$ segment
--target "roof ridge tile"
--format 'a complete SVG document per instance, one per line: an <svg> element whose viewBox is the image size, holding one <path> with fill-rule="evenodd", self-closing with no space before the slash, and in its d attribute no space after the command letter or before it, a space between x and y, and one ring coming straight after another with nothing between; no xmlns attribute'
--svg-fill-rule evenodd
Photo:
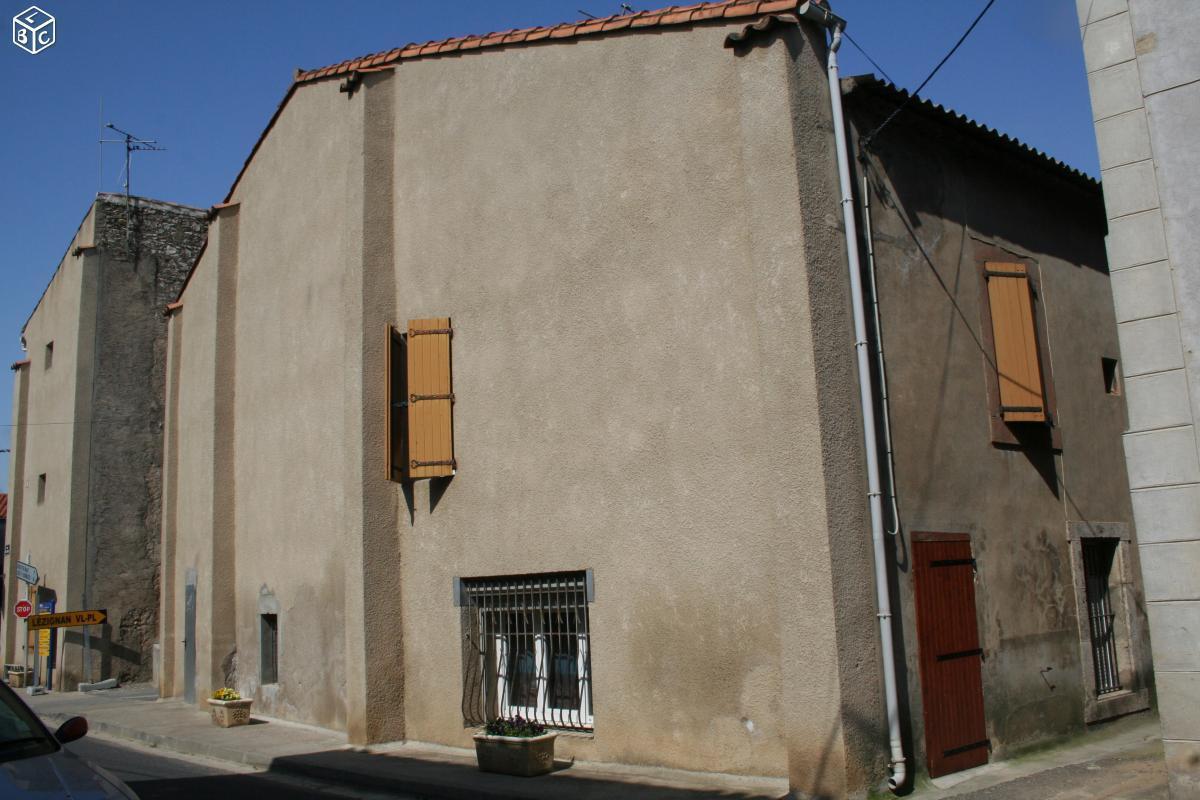
<svg viewBox="0 0 1200 800"><path fill-rule="evenodd" d="M724 18L741 18L794 9L800 0L715 0L684 5L673 5L663 8L555 24L479 34L470 34L419 43L411 42L400 47L352 58L327 66L297 71L294 83L303 83L368 67L375 67L403 60L463 51L550 40L561 40L616 31L686 24Z"/></svg>

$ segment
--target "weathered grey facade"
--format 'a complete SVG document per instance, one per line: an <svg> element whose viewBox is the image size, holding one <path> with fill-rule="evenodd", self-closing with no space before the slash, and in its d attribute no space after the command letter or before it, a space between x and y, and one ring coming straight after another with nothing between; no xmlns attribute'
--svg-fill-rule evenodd
<svg viewBox="0 0 1200 800"><path fill-rule="evenodd" d="M90 664L85 662L83 633L76 627L58 633L55 684L67 689L86 679L150 680L153 648L158 632L163 397L165 392L166 328L163 306L175 297L205 238L207 225L205 211L142 198L101 193L88 212L44 294L22 330L22 342L30 358L15 365L9 549L3 573L12 577L17 559L36 566L41 577L36 592L13 578L6 586L3 640L6 663L26 659L23 625L12 614L17 599L53 600L58 611L106 607L109 623L88 630Z"/></svg>
<svg viewBox="0 0 1200 800"><path fill-rule="evenodd" d="M932 532L969 535L973 557L987 736L994 757L1001 758L1099 721L1146 709L1152 703L1150 654L1128 482L1120 464L1126 413L1123 396L1105 383L1102 361L1119 351L1105 256L1102 200L1095 181L926 102L914 102L872 141L858 175L868 177L881 318L894 444L900 534L894 537L896 577L915 743L923 751L922 688L913 569L913 542ZM1053 429L1018 429L1016 442L998 442L987 379L994 355L981 276L988 262L1028 262L1041 273L1036 298L1043 309L1038 332L1049 358L1048 385L1057 405ZM1110 576L1120 690L1097 693L1081 548L1092 538L1118 543ZM845 81L858 144L908 96L871 78Z"/></svg>
<svg viewBox="0 0 1200 800"><path fill-rule="evenodd" d="M1141 547L1165 747L1172 800L1200 798L1200 645L1195 632L1200 628L1200 467L1195 426L1200 415L1200 302L1200 267L1196 260L1200 239L1196 224L1200 191L1200 151L1194 134L1200 119L1200 18L1193 3L1183 0L1078 0L1077 4L1092 101L1108 221L1108 251L1130 413L1124 444L1135 514L1143 537Z"/></svg>
<svg viewBox="0 0 1200 800"><path fill-rule="evenodd" d="M887 755L855 355L822 32L767 13L790 6L733 1L682 13L597 22L538 45L530 32L407 49L300 75L212 222L208 241L170 319L163 500L162 693L198 700L226 683L253 697L260 713L345 730L354 743L402 739L468 746L471 648L459 600L472 578L588 573L587 733L559 738L560 753L584 759L787 777L798 796L862 796L883 782ZM964 534L975 550L988 741L999 756L1084 729L1085 724L1150 702L1139 581L1114 579L1123 622L1122 698L1098 702L1086 662L1091 643L1081 628L1079 538L1136 541L1119 452L1124 400L1105 394L1099 360L1116 348L1096 184L945 114L920 110L881 138L870 163L878 181L876 236L883 338L890 375L900 529L894 568L900 662L906 664L910 757L919 768L925 751L909 533ZM1039 269L1058 408L1046 442L993 444L979 264L1008 257ZM389 328L411 319L452 318L454 477L410 482L389 480ZM849 93L855 131L891 96L862 86ZM1136 550L1122 546L1119 565L1134 564Z"/></svg>

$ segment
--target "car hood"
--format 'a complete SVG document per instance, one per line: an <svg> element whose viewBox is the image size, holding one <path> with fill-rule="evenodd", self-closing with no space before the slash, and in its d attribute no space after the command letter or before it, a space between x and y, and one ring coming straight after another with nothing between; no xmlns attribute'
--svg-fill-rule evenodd
<svg viewBox="0 0 1200 800"><path fill-rule="evenodd" d="M0 763L0 797L15 800L59 800L126 800L137 797L124 783L109 773L94 766L65 750L56 753Z"/></svg>

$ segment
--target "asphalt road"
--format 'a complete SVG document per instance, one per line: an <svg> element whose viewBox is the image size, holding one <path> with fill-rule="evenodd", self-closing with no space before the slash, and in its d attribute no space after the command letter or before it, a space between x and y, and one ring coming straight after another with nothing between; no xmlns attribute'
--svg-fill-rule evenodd
<svg viewBox="0 0 1200 800"><path fill-rule="evenodd" d="M276 775L272 773L240 770L235 766L213 761L186 758L145 747L90 736L65 746L77 755L115 774L124 781L144 800L272 800L279 798L302 800L337 800L341 798L376 798L382 800L417 800L399 795L383 795L318 783L307 779Z"/></svg>

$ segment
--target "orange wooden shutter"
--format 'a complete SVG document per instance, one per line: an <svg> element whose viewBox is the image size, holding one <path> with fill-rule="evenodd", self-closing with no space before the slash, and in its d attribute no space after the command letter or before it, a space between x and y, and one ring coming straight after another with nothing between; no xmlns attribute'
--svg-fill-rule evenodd
<svg viewBox="0 0 1200 800"><path fill-rule="evenodd" d="M405 347L401 332L389 324L386 351L386 395L387 407L386 424L387 472L389 480L398 481L403 479L406 469L406 436L405 427L407 398L405 388L406 376Z"/></svg>
<svg viewBox="0 0 1200 800"><path fill-rule="evenodd" d="M408 324L407 353L408 431L407 475L412 479L451 476L455 471L452 416L453 400L451 366L451 323L449 318L412 319Z"/></svg>
<svg viewBox="0 0 1200 800"><path fill-rule="evenodd" d="M1043 422L1047 420L1035 322L1028 275L1024 264L988 262L985 266L1000 398L1001 417L1007 422Z"/></svg>

